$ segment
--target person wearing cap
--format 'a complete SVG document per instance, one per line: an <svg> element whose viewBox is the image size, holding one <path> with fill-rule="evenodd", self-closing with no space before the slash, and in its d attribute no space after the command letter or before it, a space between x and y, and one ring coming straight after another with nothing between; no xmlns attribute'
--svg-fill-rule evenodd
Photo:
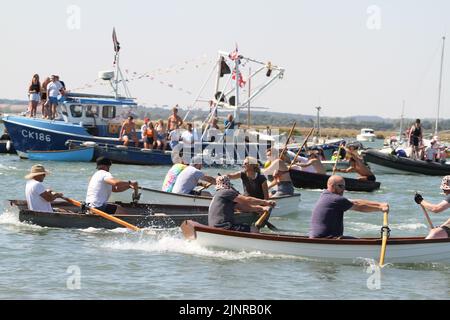
<svg viewBox="0 0 450 320"><path fill-rule="evenodd" d="M25 192L28 208L30 210L42 212L53 212L51 202L58 198L64 195L61 193L56 193L49 189L46 189L43 183L45 176L51 173L45 169L44 166L40 165L34 165L32 166L29 174L24 177L28 180L26 184Z"/></svg>
<svg viewBox="0 0 450 320"><path fill-rule="evenodd" d="M99 157L96 162L98 170L90 179L87 191L86 203L89 207L98 209L109 214L120 214L125 212L120 206L107 203L112 192L123 192L129 189L138 190L138 183L135 181L124 181L114 178L109 171L112 164L110 159L103 157Z"/></svg>
<svg viewBox="0 0 450 320"><path fill-rule="evenodd" d="M450 175L446 175L442 180L440 188L445 195L445 199L437 204L433 204L429 202L424 200L421 194L416 193L414 199L416 203L422 205L424 208L429 210L434 213L440 213L450 208ZM431 230L425 239L429 239L450 238L450 218L447 221L438 227Z"/></svg>
<svg viewBox="0 0 450 320"><path fill-rule="evenodd" d="M268 211L276 205L276 201L265 200L239 194L232 186L228 176L225 175L216 177L216 192L210 204L208 214L208 225L212 227L222 228L230 230L245 232L255 232L258 230L252 229L249 225L243 224L236 224L234 217L236 209L245 212L261 213Z"/></svg>
<svg viewBox="0 0 450 320"><path fill-rule="evenodd" d="M199 195L199 192L195 190L196 186L200 183L204 188L212 184L215 184L216 180L215 178L204 174L201 170L202 168L202 156L196 156L191 159L190 165L181 172L178 176L172 190L173 193ZM209 192L202 191L200 195L207 196L212 196ZM206 184L201 182L200 181L206 182Z"/></svg>
<svg viewBox="0 0 450 320"><path fill-rule="evenodd" d="M155 130L153 124L148 117L144 117L144 123L141 128L141 131L142 139L144 143L144 148L147 149L153 149L155 140L154 141L155 134Z"/></svg>

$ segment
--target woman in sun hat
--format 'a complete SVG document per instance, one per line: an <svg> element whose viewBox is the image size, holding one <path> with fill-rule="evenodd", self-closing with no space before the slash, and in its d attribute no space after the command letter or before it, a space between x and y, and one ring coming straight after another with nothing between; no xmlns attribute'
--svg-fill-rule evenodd
<svg viewBox="0 0 450 320"><path fill-rule="evenodd" d="M43 183L46 175L51 174L42 165L38 164L31 167L30 173L25 176L25 179L29 180L26 185L25 193L29 211L30 210L42 212L54 212L51 206L51 202L58 198L62 197L64 195L61 193L57 193L53 192L49 189L46 189Z"/></svg>
<svg viewBox="0 0 450 320"><path fill-rule="evenodd" d="M421 204L424 208L429 210L434 213L439 213L444 211L450 208L450 175L446 175L442 180L440 188L445 193L445 199L438 204L433 204L425 201L421 195L417 193L414 199L417 204ZM431 230L426 238L426 239L430 239L449 238L450 236L450 218L445 223L438 227Z"/></svg>

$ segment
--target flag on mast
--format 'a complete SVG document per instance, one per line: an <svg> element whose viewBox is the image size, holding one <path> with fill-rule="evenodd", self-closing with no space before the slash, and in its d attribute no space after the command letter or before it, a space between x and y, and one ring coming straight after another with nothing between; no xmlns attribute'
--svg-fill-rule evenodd
<svg viewBox="0 0 450 320"><path fill-rule="evenodd" d="M114 45L114 50L117 54L120 50L120 43L118 42L116 33L115 28L113 28L113 32L112 37Z"/></svg>

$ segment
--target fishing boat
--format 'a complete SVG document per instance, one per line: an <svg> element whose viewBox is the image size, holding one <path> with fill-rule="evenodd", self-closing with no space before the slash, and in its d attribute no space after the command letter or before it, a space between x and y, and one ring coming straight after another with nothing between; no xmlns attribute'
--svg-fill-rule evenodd
<svg viewBox="0 0 450 320"><path fill-rule="evenodd" d="M293 169L290 170L290 175L293 183L296 188L315 189L327 189L327 182L330 177L330 175L319 174ZM345 183L345 190L350 191L354 191L371 192L376 190L380 188L380 182L367 181L344 177Z"/></svg>
<svg viewBox="0 0 450 320"><path fill-rule="evenodd" d="M402 157L388 153L372 149L369 149L361 152L365 162L368 163L375 172L389 174L418 174L434 176L444 176L450 174L450 164L443 164L436 162L429 162L421 160L417 160L406 157Z"/></svg>
<svg viewBox="0 0 450 320"><path fill-rule="evenodd" d="M94 150L94 160L102 156L108 158L114 163L141 165L169 165L173 164L171 155L173 154L169 151L145 149L130 146L118 145L103 143L98 143L90 141L85 141L69 140L68 144L72 146L79 147L85 146L90 147Z"/></svg>
<svg viewBox="0 0 450 320"><path fill-rule="evenodd" d="M198 196L181 194L166 192L154 189L141 187L140 189L142 193L141 198L144 203L151 203L161 205L161 206L175 204L203 208L208 208L213 197ZM284 216L298 211L301 196L299 193L291 196L275 197L270 199L276 201L277 205L271 212L271 216Z"/></svg>
<svg viewBox="0 0 450 320"><path fill-rule="evenodd" d="M31 160L42 161L57 161L80 162L88 162L94 159L94 147L84 147L82 148L77 148L65 150L51 151L27 151L27 158Z"/></svg>
<svg viewBox="0 0 450 320"><path fill-rule="evenodd" d="M185 221L181 226L184 237L189 240L194 240L202 246L229 250L246 251L256 251L281 255L292 255L314 260L344 263L353 263L365 259L379 260L382 240L379 238L341 239L312 239L305 236L300 236L264 233L249 233L233 231L210 227L193 221ZM389 263L426 263L437 262L450 263L450 238L427 240L422 237L405 237L403 238L389 238L387 242L385 261Z"/></svg>
<svg viewBox="0 0 450 320"><path fill-rule="evenodd" d="M59 228L74 228L78 229L95 228L114 229L120 227L115 223L95 214L88 214L78 207L69 203L60 201L52 203L53 213L28 210L27 206L27 202L23 200L9 200L11 207L19 209L19 221L44 227ZM189 219L206 224L208 223L208 208L203 207L179 205L166 205L126 203L116 202L126 210L127 214L118 214L113 216L141 228L149 227L160 228L169 228L179 226L185 220ZM239 213L235 215L237 223L246 223L250 224L256 221L258 215L251 213Z"/></svg>

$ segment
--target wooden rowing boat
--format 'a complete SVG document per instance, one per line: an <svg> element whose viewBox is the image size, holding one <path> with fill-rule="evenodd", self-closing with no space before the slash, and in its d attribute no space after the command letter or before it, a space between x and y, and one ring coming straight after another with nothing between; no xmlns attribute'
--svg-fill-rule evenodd
<svg viewBox="0 0 450 320"><path fill-rule="evenodd" d="M307 172L295 169L291 169L290 174L293 184L296 188L315 189L327 189L327 182L330 176L331 175L327 175ZM376 190L380 188L380 183L371 181L364 181L356 179L344 177L345 182L347 191L354 191L371 192Z"/></svg>
<svg viewBox="0 0 450 320"><path fill-rule="evenodd" d="M378 261L380 254L381 238L343 239L313 239L303 236L286 235L262 233L249 233L232 231L209 227L193 221L185 221L181 226L184 237L190 240L194 240L203 246L242 251L259 251L274 254L298 256L314 260L350 263L366 258ZM411 263L450 262L450 238L427 240L422 237L407 237L403 238L390 238L387 243L385 261L389 263Z"/></svg>
<svg viewBox="0 0 450 320"><path fill-rule="evenodd" d="M31 160L42 161L55 161L78 162L89 162L93 160L94 156L94 147L81 147L83 148L78 148L63 150L38 151L27 151L25 155L21 153L21 157L25 157Z"/></svg>
<svg viewBox="0 0 450 320"><path fill-rule="evenodd" d="M113 215L116 217L129 223L141 228L151 227L158 228L169 228L179 226L184 221L189 219L206 224L208 223L208 208L200 207L193 207L177 205L165 205L143 204L127 203L115 202L126 209L127 214ZM89 214L83 213L81 209L69 203L60 201L52 203L53 210L55 211L51 213L28 210L26 201L22 200L9 200L11 206L19 209L19 221L26 222L44 227L61 228L74 228L78 229L95 228L113 229L118 228L117 224L94 214ZM236 216L236 223L246 223L251 224L259 217L252 213L238 213Z"/></svg>
<svg viewBox="0 0 450 320"><path fill-rule="evenodd" d="M199 207L209 207L212 198L210 197L199 196L171 193L149 188L141 187L142 193L141 198L142 202L163 205L168 205L176 203L176 204L181 205ZM271 216L283 216L298 211L298 208L300 200L300 194L296 194L292 196L275 197L270 199L277 201L276 207L272 211Z"/></svg>

